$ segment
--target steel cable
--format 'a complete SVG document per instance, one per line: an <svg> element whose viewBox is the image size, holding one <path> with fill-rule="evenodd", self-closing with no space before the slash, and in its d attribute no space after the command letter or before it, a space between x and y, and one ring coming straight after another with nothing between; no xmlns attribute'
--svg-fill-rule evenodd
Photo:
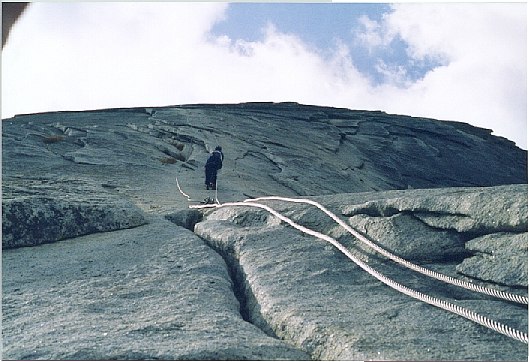
<svg viewBox="0 0 529 362"><path fill-rule="evenodd" d="M192 199L189 195L184 192L180 186L177 175L175 178L176 180L176 184L179 191L187 200L189 202L199 202L199 200ZM220 204L220 202L218 199L217 184L216 182L215 191L215 199L211 201L217 203L215 204ZM208 197L207 199L202 202L207 202L205 201L211 199Z"/></svg>
<svg viewBox="0 0 529 362"><path fill-rule="evenodd" d="M176 180L176 184L179 191L187 200L191 202L192 201L196 201L192 199L191 198L191 197L182 190L179 183L177 175L175 178Z"/></svg>
<svg viewBox="0 0 529 362"><path fill-rule="evenodd" d="M272 196L244 200L244 202L250 202L264 200L278 200L297 203L301 203L313 205L322 211L334 220L348 232L369 247L397 263L417 272L440 281L470 290L502 299L526 305L528 304L528 298L524 296L481 286L452 277L439 273L415 264L396 255L379 246L368 239L341 220L340 218L317 202L309 199L297 199Z"/></svg>
<svg viewBox="0 0 529 362"><path fill-rule="evenodd" d="M383 283L400 292L413 298L461 316L476 323L509 337L527 344L528 342L528 337L527 333L522 332L469 310L438 298L430 296L402 285L377 271L356 257L335 239L331 237L300 225L266 205L253 202L248 200L244 202L237 202L220 204L202 205L191 205L188 207L197 209L210 208L217 208L233 206L249 206L264 209L284 222L296 229L302 232L328 242L333 245L357 265L365 271Z"/></svg>

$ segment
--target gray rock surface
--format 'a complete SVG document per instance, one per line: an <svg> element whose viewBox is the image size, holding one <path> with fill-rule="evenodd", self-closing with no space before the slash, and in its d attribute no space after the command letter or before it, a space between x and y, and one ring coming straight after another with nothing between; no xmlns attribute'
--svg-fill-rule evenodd
<svg viewBox="0 0 529 362"><path fill-rule="evenodd" d="M384 285L354 264L330 244L282 225L265 211L248 207L230 207L209 212L205 220L195 225L195 232L235 264L247 298L248 313L254 323L299 347L316 359L463 360L523 360L527 358L527 346L444 310L419 302ZM493 270L499 266L484 259L477 267L463 258L472 254L478 244L485 250L485 242L474 239L466 244L470 249L456 253L456 249L464 249L469 230L491 233L480 238L490 241L489 248L503 249L506 255L501 259L505 270L527 271L527 258L517 257L527 251L527 233L516 233L527 222L518 218L526 204L526 185L485 188L476 188L396 191L336 195L315 198L353 227L388 249L395 248L399 254L438 272L478 284L527 296L527 290L517 288L522 277L515 280L511 274L511 287L482 283L483 280L509 284L504 272ZM338 238L348 249L377 270L404 285L456 304L523 331L527 332L527 307L512 304L426 278L397 266L361 244L354 238L340 231L318 210L307 210L313 206L291 204L278 201L265 202L303 225ZM494 214L490 208L485 215L479 207L456 206L466 199L487 205L507 195L519 201L510 205L508 215L502 215L508 209L499 204ZM516 237L518 252L510 251L505 238L498 238L498 230L510 230ZM460 218L466 220L464 229L447 231L442 226L450 215L455 219L454 226ZM459 274L458 270L472 270L473 280ZM510 220L498 223L494 229L492 219ZM364 201L376 199L377 213L371 203ZM413 216L416 210L428 223ZM363 213L367 210L377 217L366 217ZM321 213L318 223L314 213Z"/></svg>
<svg viewBox="0 0 529 362"><path fill-rule="evenodd" d="M375 196L368 201L359 205L345 205L342 211L344 215L351 216L350 223L355 224L360 230L381 243L385 247L403 257L413 260L434 260L464 256L465 242L478 236L503 232L516 233L523 233L528 229L527 218L528 210L527 185L514 185L491 188L457 188L438 190L418 190L406 193L406 195L417 195L413 197L391 197L387 199L380 199ZM470 246L468 251L476 251Z"/></svg>
<svg viewBox="0 0 529 362"><path fill-rule="evenodd" d="M108 193L101 187L95 187L88 182L83 182L77 179L62 179L58 180L38 178L22 178L18 180L10 180L3 182L2 219L2 245L3 249L24 246L31 246L98 232L104 232L127 228L135 227L146 223L143 212L131 202Z"/></svg>
<svg viewBox="0 0 529 362"><path fill-rule="evenodd" d="M445 259L456 258L461 255L465 255L464 239L456 233L449 231L434 230L413 215L404 213L401 213L386 217L374 217L361 214L351 217L349 223L356 226L358 230L374 239L387 249L403 258L417 262L437 261Z"/></svg>
<svg viewBox="0 0 529 362"><path fill-rule="evenodd" d="M234 359L238 360L309 359L307 355L283 342L266 335L259 329L242 319L227 268L222 258L191 232L158 217L150 220L149 224L136 228L80 237L34 248L22 248L4 251L2 267L3 275L3 359L28 360L136 360L153 359L176 360L215 360Z"/></svg>
<svg viewBox="0 0 529 362"><path fill-rule="evenodd" d="M471 240L466 244L466 248L475 253L476 255L466 259L457 268L458 272L472 277L507 285L528 287L528 238L527 233L501 233L499 234L490 234Z"/></svg>
<svg viewBox="0 0 529 362"><path fill-rule="evenodd" d="M185 210L181 210L165 215L165 218L170 221L177 225L181 226L189 230L193 231L196 223L202 220L202 215L201 211L192 209Z"/></svg>
<svg viewBox="0 0 529 362"><path fill-rule="evenodd" d="M286 227L275 218L252 208L226 208L204 213L187 208L211 196L225 202L265 195L299 196L312 195L347 222L389 250L422 265L482 285L527 295L527 218L527 153L507 140L491 135L490 131L460 123L360 111L282 103L253 103L234 105L197 105L21 115L2 121L2 202L3 210L2 297L3 359L253 359L527 360L527 345L400 294L367 275L331 246ZM338 239L355 255L405 285L442 297L527 332L527 308L432 281L398 267L363 247L318 210L302 205L268 202L301 223ZM220 144L226 155L217 192L204 190L203 169L208 152ZM192 201L177 191L175 177Z"/></svg>
<svg viewBox="0 0 529 362"><path fill-rule="evenodd" d="M527 182L527 152L517 148L511 141L490 135L491 131L477 128L461 123L394 115L384 113L299 105L292 103L253 103L234 105L194 105L174 107L123 109L84 112L61 112L19 116L3 121L3 166L6 175L15 175L23 165L35 173L56 175L69 174L86 175L114 185L117 189L139 198L149 207L163 208L178 201L168 195L174 192L174 174L178 175L190 196L195 199L203 200L203 166L208 153L217 145L222 145L226 158L219 180L222 201L240 199L245 195L256 196L265 194L298 195L314 195L394 189L464 186L489 186ZM158 187L149 187L154 181ZM132 188L125 191L124 184ZM138 194L134 188L142 188Z"/></svg>

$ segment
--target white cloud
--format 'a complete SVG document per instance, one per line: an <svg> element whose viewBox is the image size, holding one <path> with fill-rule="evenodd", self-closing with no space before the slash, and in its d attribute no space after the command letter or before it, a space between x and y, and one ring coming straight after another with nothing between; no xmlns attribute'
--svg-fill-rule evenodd
<svg viewBox="0 0 529 362"><path fill-rule="evenodd" d="M375 48L388 45L391 40L391 36L388 37L386 32L382 28L382 24L376 21L372 20L366 15L362 15L359 19L359 24L363 27L363 31L357 33L353 33L356 41L367 48L370 53Z"/></svg>
<svg viewBox="0 0 529 362"><path fill-rule="evenodd" d="M215 48L207 48L208 58L215 59L222 63L214 64L206 76L208 80L222 78L221 88L215 90L215 94L228 101L255 100L287 101L291 100L314 104L325 104L334 103L332 99L353 83L360 83L367 86L367 82L353 66L348 58L345 49L338 49L331 59L324 60L318 54L314 53L296 36L280 33L271 24L266 28L263 41L251 42L238 41L228 45L226 39L222 39L222 43Z"/></svg>
<svg viewBox="0 0 529 362"><path fill-rule="evenodd" d="M287 101L361 109L380 109L388 112L462 121L490 128L526 147L526 35L525 4L446 4L440 5L400 4L378 24L364 17L367 34L364 40L372 46L387 44L397 34L409 44L410 57L419 61L427 57L442 57L447 61L414 83L406 82L402 68L380 65L391 82L375 87L354 65L345 44L338 42L333 56L323 57L292 34L285 34L270 24L264 31L262 40L252 42L213 36L208 32L215 22L223 19L228 4L220 3L33 3L14 30L2 56L2 116L52 110L78 110L111 107L150 106L204 102Z"/></svg>
<svg viewBox="0 0 529 362"><path fill-rule="evenodd" d="M384 23L379 28L388 34L398 35L409 45L408 52L411 58L420 61L426 58L443 59L443 64L429 72L420 80L402 85L402 74L396 69L396 83L384 85L378 88L382 101L378 103L385 111L466 122L485 128L493 129L495 133L516 141L519 146L527 148L527 67L526 4L519 4L445 3L441 4L404 4L394 5L394 11L384 17Z"/></svg>
<svg viewBox="0 0 529 362"><path fill-rule="evenodd" d="M495 129L496 133L516 140L526 148L527 90L527 50L525 4L448 4L443 12L443 19L432 22L421 14L404 15L401 21L420 18L424 19L417 27L421 31L408 33L405 39L413 46L415 51L422 55L429 51L447 54L448 60L447 66L437 69L411 88L412 96L420 88L427 89L430 97L422 112L429 112L432 116L467 121L479 126ZM433 22L438 26L435 41L428 46L419 45L426 39L433 37L436 32L432 27ZM396 18L400 17L399 8L395 13Z"/></svg>
<svg viewBox="0 0 529 362"><path fill-rule="evenodd" d="M205 37L211 26L224 15L226 4L140 3L33 3L13 30L9 41L2 53L2 116L47 110L84 109L108 107L173 104L181 99L185 101L186 92L180 82L193 76L193 68L215 61L212 59L201 59L198 51L207 44Z"/></svg>

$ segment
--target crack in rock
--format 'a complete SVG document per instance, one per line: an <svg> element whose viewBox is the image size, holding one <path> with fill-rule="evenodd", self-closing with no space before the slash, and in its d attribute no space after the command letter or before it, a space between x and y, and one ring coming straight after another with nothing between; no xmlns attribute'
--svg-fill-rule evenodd
<svg viewBox="0 0 529 362"><path fill-rule="evenodd" d="M239 301L241 318L245 321L256 326L267 335L274 338L279 339L273 330L259 312L259 304L248 283L248 279L233 249L226 249L197 234L204 242L222 257L226 264L232 283L234 296ZM203 221L203 212L191 209L179 211L165 216L169 221L193 231L196 224ZM252 212L242 213L234 216L234 220L238 225L248 227L260 224L266 224L268 221L268 216L263 213L256 214Z"/></svg>

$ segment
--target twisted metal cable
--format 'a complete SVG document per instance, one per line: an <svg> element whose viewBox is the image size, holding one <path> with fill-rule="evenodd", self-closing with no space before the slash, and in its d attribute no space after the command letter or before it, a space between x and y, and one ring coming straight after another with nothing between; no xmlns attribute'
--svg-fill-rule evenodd
<svg viewBox="0 0 529 362"><path fill-rule="evenodd" d="M220 201L218 199L218 183L216 179L215 181L215 200L216 204L220 204Z"/></svg>
<svg viewBox="0 0 529 362"><path fill-rule="evenodd" d="M318 208L334 220L348 232L366 245L395 262L419 273L440 281L480 293L489 295L501 299L510 301L521 304L528 305L528 298L524 296L481 286L439 273L415 264L398 256L379 246L368 239L348 225L333 213L317 202L309 199L297 199L272 196L244 200L244 202L250 202L262 200L277 200L298 203L310 204Z"/></svg>
<svg viewBox="0 0 529 362"><path fill-rule="evenodd" d="M177 187L180 193L190 202L194 201L196 200L191 199L191 197L183 191L179 183L178 178L179 177L175 176L176 182Z"/></svg>
<svg viewBox="0 0 529 362"><path fill-rule="evenodd" d="M383 283L400 292L413 298L461 316L476 323L521 342L528 344L528 335L525 333L476 313L472 311L462 307L435 297L430 296L402 285L377 271L356 257L335 239L331 237L300 225L266 205L247 201L245 202L236 202L220 204L204 205L191 205L188 207L197 209L208 208L217 208L233 206L249 206L264 209L284 222L296 229L302 232L328 242L334 246L362 269Z"/></svg>
<svg viewBox="0 0 529 362"><path fill-rule="evenodd" d="M199 202L199 200L192 199L190 196L183 191L179 183L178 178L179 177L175 176L176 182L177 187L180 193L186 198L188 202ZM218 199L218 194L217 189L218 189L217 185L218 185L216 182L215 191L215 197L214 201L212 198L211 201L211 202L215 202L216 204L220 204L220 202ZM210 199L209 197L207 199L202 202L207 202L205 201Z"/></svg>

